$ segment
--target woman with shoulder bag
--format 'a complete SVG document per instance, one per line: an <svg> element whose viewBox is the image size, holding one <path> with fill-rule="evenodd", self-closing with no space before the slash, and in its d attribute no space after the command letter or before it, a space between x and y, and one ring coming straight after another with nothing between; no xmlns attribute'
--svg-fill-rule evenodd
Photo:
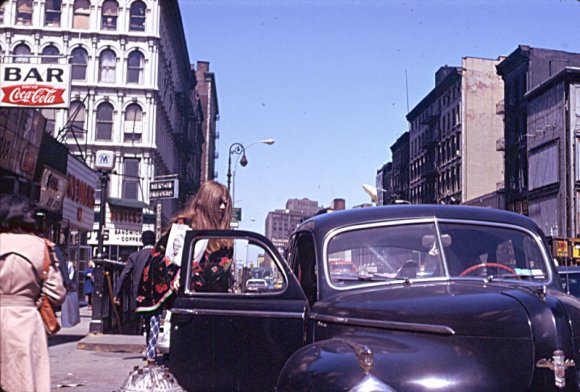
<svg viewBox="0 0 580 392"><path fill-rule="evenodd" d="M52 305L58 306L64 301L66 290L55 257L48 257L47 246L51 245L36 235L36 222L33 216L33 206L26 197L19 195L1 195L0 200L0 376L0 390L7 392L23 392L27 391L40 392L50 391L50 375L47 336L44 324L37 307L42 297L46 297ZM49 261L45 266L45 260Z"/></svg>

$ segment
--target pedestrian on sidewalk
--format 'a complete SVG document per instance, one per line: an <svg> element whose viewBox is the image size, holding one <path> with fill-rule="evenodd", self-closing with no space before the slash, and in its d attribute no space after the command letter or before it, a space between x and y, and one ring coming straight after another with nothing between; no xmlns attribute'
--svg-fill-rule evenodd
<svg viewBox="0 0 580 392"><path fill-rule="evenodd" d="M129 255L128 260L114 286L114 300L115 304L120 305L120 301L119 297L124 284L129 281L131 284L131 291L129 301L131 313L131 324L139 323L135 328L140 328L141 324L140 320L141 318L135 311L137 305L136 301L139 284L147 261L155 244L156 237L153 231L147 230L142 233L142 239L143 247L141 250L134 252ZM126 279L130 276L130 280Z"/></svg>
<svg viewBox="0 0 580 392"><path fill-rule="evenodd" d="M57 261L51 263L46 274L44 270L45 256L49 244L42 238L36 235L37 230L33 207L28 198L21 195L1 195L0 200L0 383L0 390L7 392L20 392L25 391L50 392L50 374L47 338L45 328L37 307L41 295L46 296L53 305L58 306L63 302L66 292Z"/></svg>
<svg viewBox="0 0 580 392"><path fill-rule="evenodd" d="M145 314L150 317L150 329L147 352L147 362L155 362L156 348L160 325L161 315L165 309L170 309L179 283L179 264L182 260L171 260L170 257L173 247L166 251L172 225L186 224L194 230L229 229L231 214L231 200L227 187L215 181L208 181L202 185L187 207L173 218L169 227L154 248L147 264L144 269L137 296L137 312ZM205 263L199 264L200 260L196 260L197 266L195 280L195 290L218 291L227 292L231 283L231 270L232 244L231 240L221 239L212 239L205 245L204 258Z"/></svg>
<svg viewBox="0 0 580 392"><path fill-rule="evenodd" d="M87 268L82 272L85 278L84 283L84 293L86 297L87 304L87 308L92 311L92 298L94 278L94 272L95 264L93 260L89 260Z"/></svg>

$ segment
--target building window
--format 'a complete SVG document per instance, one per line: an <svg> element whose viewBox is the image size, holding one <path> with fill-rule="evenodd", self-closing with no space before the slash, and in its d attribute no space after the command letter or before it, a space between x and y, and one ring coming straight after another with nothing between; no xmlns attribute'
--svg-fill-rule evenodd
<svg viewBox="0 0 580 392"><path fill-rule="evenodd" d="M145 31L145 18L146 8L145 4L141 1L136 1L131 4L130 9L130 25L129 31Z"/></svg>
<svg viewBox="0 0 580 392"><path fill-rule="evenodd" d="M101 29L104 30L108 30L113 31L117 29L118 9L118 3L113 0L106 0L102 6Z"/></svg>
<svg viewBox="0 0 580 392"><path fill-rule="evenodd" d="M86 80L86 72L88 60L88 56L87 51L82 48L76 48L71 52L72 72L72 80Z"/></svg>
<svg viewBox="0 0 580 392"><path fill-rule="evenodd" d="M116 54L111 50L104 50L101 54L99 60L99 81L104 82L115 83L116 60Z"/></svg>
<svg viewBox="0 0 580 392"><path fill-rule="evenodd" d="M68 113L68 119L69 129L67 133L67 139L83 139L86 132L85 123L86 125L86 111L85 107L82 102L78 101L72 101Z"/></svg>
<svg viewBox="0 0 580 392"><path fill-rule="evenodd" d="M16 63L29 63L30 61L31 50L30 49L26 44L19 44L13 49L14 61Z"/></svg>
<svg viewBox="0 0 580 392"><path fill-rule="evenodd" d="M58 49L53 45L49 45L43 49L41 55L43 56L41 60L42 63L47 64L57 64L59 61L59 57L60 53Z"/></svg>
<svg viewBox="0 0 580 392"><path fill-rule="evenodd" d="M62 6L62 0L47 0L45 7L45 18L44 25L51 27L56 27L60 26L60 22Z"/></svg>
<svg viewBox="0 0 580 392"><path fill-rule="evenodd" d="M0 5L0 24L2 24L4 23L4 19L5 7L6 3L4 2L3 1Z"/></svg>
<svg viewBox="0 0 580 392"><path fill-rule="evenodd" d="M43 109L42 108L41 113L46 120L45 128L45 132L49 134L54 136L55 124L55 120L56 110L54 109Z"/></svg>
<svg viewBox="0 0 580 392"><path fill-rule="evenodd" d="M109 103L103 103L98 106L97 110L96 127L96 140L105 140L110 141L112 140L113 120L113 106Z"/></svg>
<svg viewBox="0 0 580 392"><path fill-rule="evenodd" d="M131 83L142 84L143 82L143 78L144 56L138 51L134 51L129 54L128 58L127 67L127 83Z"/></svg>
<svg viewBox="0 0 580 392"><path fill-rule="evenodd" d="M33 0L18 0L16 3L16 24L23 25L32 25L33 5Z"/></svg>
<svg viewBox="0 0 580 392"><path fill-rule="evenodd" d="M125 158L124 161L123 189L122 194L123 199L138 200L139 180L139 159L131 158Z"/></svg>
<svg viewBox="0 0 580 392"><path fill-rule="evenodd" d="M90 20L90 0L75 0L73 8L73 28L82 29L88 29Z"/></svg>
<svg viewBox="0 0 580 392"><path fill-rule="evenodd" d="M137 104L130 104L127 108L125 112L124 133L124 142L140 142L142 139L142 131L143 127L142 118L142 111L141 107Z"/></svg>

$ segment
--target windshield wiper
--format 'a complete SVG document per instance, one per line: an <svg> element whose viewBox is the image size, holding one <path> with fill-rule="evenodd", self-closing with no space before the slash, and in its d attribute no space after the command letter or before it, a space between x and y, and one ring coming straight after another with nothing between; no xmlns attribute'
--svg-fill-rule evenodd
<svg viewBox="0 0 580 392"><path fill-rule="evenodd" d="M354 276L343 276L334 278L338 281L407 281L410 279L406 277L397 277L389 276L385 274L361 274Z"/></svg>
<svg viewBox="0 0 580 392"><path fill-rule="evenodd" d="M536 278L542 279L546 277L544 274L540 275L522 274L503 274L501 275L488 275L485 279L490 282L495 280L504 279L512 279L521 280L538 279Z"/></svg>

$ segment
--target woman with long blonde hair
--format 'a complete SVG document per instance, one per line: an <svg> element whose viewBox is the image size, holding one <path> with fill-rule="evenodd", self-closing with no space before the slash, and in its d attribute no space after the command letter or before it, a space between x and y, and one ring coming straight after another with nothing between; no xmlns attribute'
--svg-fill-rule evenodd
<svg viewBox="0 0 580 392"><path fill-rule="evenodd" d="M174 294L179 282L179 262L168 257L174 253L173 244L168 244L171 228L175 224L186 224L195 230L228 229L231 217L231 199L226 187L216 181L209 181L204 183L185 209L176 214L171 223L155 246L144 270L138 291L136 312L150 314L150 335L147 353L147 361L153 361L155 357L155 348L159 326L160 316L164 309L170 309ZM231 260L233 252L231 240L223 239L210 239L207 244L200 260L191 260L192 266L193 289L197 291L218 292L228 292L232 282Z"/></svg>

